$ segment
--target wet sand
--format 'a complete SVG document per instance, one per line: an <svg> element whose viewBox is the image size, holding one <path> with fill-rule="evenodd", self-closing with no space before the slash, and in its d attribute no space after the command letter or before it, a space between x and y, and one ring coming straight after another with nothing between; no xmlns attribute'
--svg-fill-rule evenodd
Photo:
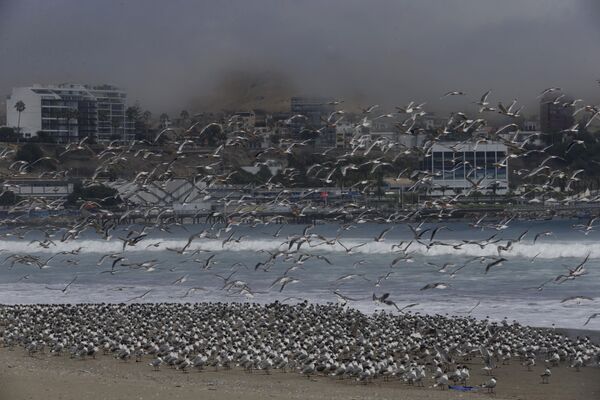
<svg viewBox="0 0 600 400"><path fill-rule="evenodd" d="M588 337L592 342L596 344L600 344L600 330L573 329L561 328L557 328L554 330L558 333L575 340L582 337Z"/></svg>
<svg viewBox="0 0 600 400"><path fill-rule="evenodd" d="M434 383L428 378L424 388L411 387L397 380L385 382L380 378L366 385L348 379L342 380L330 377L315 376L308 379L294 372L273 371L270 375L260 372L249 373L239 369L216 371L212 368L199 372L195 370L185 373L165 367L156 373L148 364L150 358L146 357L142 363L117 361L112 356L100 356L96 359L76 360L64 355L60 357L41 353L30 358L21 347L13 350L0 348L0 400L41 399L83 400L120 399L210 399L238 400L279 399L434 399L483 399L492 398L500 400L517 399L530 400L585 400L600 399L600 368L587 367L578 372L564 364L552 369L552 376L549 384L541 384L540 375L545 367L537 365L530 373L515 360L511 365L500 366L494 372L498 385L495 394L487 394L483 388L477 393L466 393L430 387ZM479 359L466 363L471 369L471 385L477 385L489 379L481 370L482 366Z"/></svg>

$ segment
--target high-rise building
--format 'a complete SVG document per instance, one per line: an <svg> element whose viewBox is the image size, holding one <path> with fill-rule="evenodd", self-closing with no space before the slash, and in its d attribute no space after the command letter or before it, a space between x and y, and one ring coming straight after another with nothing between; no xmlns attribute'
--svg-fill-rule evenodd
<svg viewBox="0 0 600 400"><path fill-rule="evenodd" d="M572 100L560 94L550 93L543 97L540 102L540 127L542 132L548 134L557 134L572 127L575 122L573 115L574 107L569 104Z"/></svg>
<svg viewBox="0 0 600 400"><path fill-rule="evenodd" d="M59 142L77 141L87 136L98 140L127 139L133 132L133 125L127 120L125 111L126 103L126 93L110 85L92 86L76 84L61 84L44 86L40 85L13 88L11 95L6 99L7 126L18 127L22 137L27 138L36 137L41 132ZM20 101L25 104L25 108L20 114L14 106Z"/></svg>
<svg viewBox="0 0 600 400"><path fill-rule="evenodd" d="M293 118L291 124L292 134L301 139L308 137L315 136L315 145L321 147L336 147L336 132L335 127L328 127L326 122L328 118L335 110L334 99L325 97L291 97L291 113L294 115L302 115L304 118ZM322 129L318 135L312 133L320 129Z"/></svg>

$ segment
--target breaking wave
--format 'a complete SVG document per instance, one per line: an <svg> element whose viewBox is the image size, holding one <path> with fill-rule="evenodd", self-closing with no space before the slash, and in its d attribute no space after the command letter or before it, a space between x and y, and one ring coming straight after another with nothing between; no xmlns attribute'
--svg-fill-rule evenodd
<svg viewBox="0 0 600 400"><path fill-rule="evenodd" d="M567 258L583 258L589 254L591 258L600 258L600 247L595 242L567 241L551 241L534 244L530 242L514 243L509 250L500 252L503 257L513 257L546 259ZM81 248L80 253L97 253L101 254L121 252L123 248L123 242L114 239L109 241L99 239L82 239L74 241L58 242L45 249L37 244L26 241L8 240L0 241L0 249L4 250L4 254L21 253L53 253L73 251ZM188 250L202 250L214 252L226 251L243 252L255 252L259 250L274 251L287 249L289 244L284 244L285 239L244 239L238 243L234 242L223 244L223 240L211 239L197 239L189 246ZM414 242L408 247L408 253L424 256L448 256L467 257L498 256L498 249L497 244L484 246L473 244L464 244L459 247L452 247L460 243L448 241L445 245L437 245L427 248L426 245ZM400 252L397 247L393 248L394 242L384 242L364 241L354 238L342 240L343 246L337 243L333 245L327 244L318 244L322 242L318 239L311 241L311 247L304 243L300 250L319 253L346 253L346 248L361 246L352 249L352 253L371 254L396 254ZM126 246L125 252L159 252L180 250L187 243L187 239L168 239L154 238L142 240L134 246ZM291 249L297 249L294 244ZM403 248L409 243L405 242Z"/></svg>

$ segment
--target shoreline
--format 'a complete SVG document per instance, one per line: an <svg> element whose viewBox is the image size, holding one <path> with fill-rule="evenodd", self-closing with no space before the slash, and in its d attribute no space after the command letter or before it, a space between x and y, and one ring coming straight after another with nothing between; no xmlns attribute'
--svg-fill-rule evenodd
<svg viewBox="0 0 600 400"><path fill-rule="evenodd" d="M576 339L579 337L587 337L594 343L600 345L600 330L581 329L567 328L547 328L541 327L544 329L548 329L552 330L553 329L558 333L571 339Z"/></svg>
<svg viewBox="0 0 600 400"><path fill-rule="evenodd" d="M261 400L266 398L299 400L402 399L454 400L458 399L537 400L588 400L600 398L600 347L586 341L576 342L558 336L560 329L537 328L516 324L493 327L480 320L457 317L379 314L370 316L338 306L306 304L291 306L274 303L268 306L211 304L193 305L136 304L104 305L8 307L0 308L0 359L0 400L51 399L76 400L125 399L182 399ZM436 387L440 376L447 373L447 378L467 369L466 377L454 381L477 390L466 392ZM495 393L489 393L483 385L494 377ZM573 336L600 332L571 330L563 333ZM543 383L541 376L547 367L551 368L549 383Z"/></svg>
<svg viewBox="0 0 600 400"><path fill-rule="evenodd" d="M201 372L195 370L185 373L163 366L159 371L153 371L146 356L140 363L117 361L113 357L100 355L95 359L78 360L63 356L40 354L30 357L21 349L10 350L0 347L0 356L4 361L0 366L0 399L22 400L29 399L97 400L104 399L210 399L235 400L242 397L246 400L273 399L378 399L451 400L455 399L538 400L591 400L600 396L600 369L593 367L584 368L579 372L562 365L554 370L549 384L542 384L540 377L544 367L536 366L530 371L515 361L512 365L501 365L493 372L499 382L495 394L487 394L484 388L472 393L432 387L434 382L429 378L422 387L410 386L396 379L385 381L381 377L366 385L351 379L339 379L328 376L316 375L307 379L296 372L272 371L269 375L262 371L246 372L236 367L229 370L207 368ZM470 385L478 385L490 378L481 371L481 363L479 359L464 363L471 367L472 375Z"/></svg>

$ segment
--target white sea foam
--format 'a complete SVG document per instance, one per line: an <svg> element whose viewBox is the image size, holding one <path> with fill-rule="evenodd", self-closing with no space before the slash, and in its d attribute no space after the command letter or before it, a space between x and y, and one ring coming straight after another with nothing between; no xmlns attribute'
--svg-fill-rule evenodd
<svg viewBox="0 0 600 400"><path fill-rule="evenodd" d="M589 254L591 259L600 258L600 247L595 242L563 241L552 241L533 244L531 242L515 243L510 250L501 252L503 257L518 257L531 258L535 256L540 259L573 258L583 258ZM72 251L81 247L81 253L97 253L104 254L112 252L122 252L123 244L120 240L82 239L76 241L56 242L56 246L45 248L25 241L7 240L0 241L0 248L8 253L55 253L63 251ZM210 239L198 239L187 249L191 251L198 249L214 252L225 251L233 251L237 252L265 250L271 251L287 249L288 245L283 243L285 239L245 239L238 243L228 243L223 246L222 240ZM498 256L497 245L489 245L482 247L475 244L465 244L456 249L452 246L436 245L429 248L419 243L413 243L408 249L410 253L427 256L441 256L448 255L468 257L491 256ZM126 246L126 252L158 252L180 249L187 243L187 239L165 239L155 238L141 241L134 246ZM398 249L392 249L393 242L377 242L353 238L342 242L348 248L367 242L368 243L351 251L355 253L374 254L398 253ZM312 252L346 253L344 249L340 244L330 245L324 244L312 248L305 244L300 248ZM149 245L157 242L161 242L157 247ZM459 244L459 242L448 241L449 244ZM312 245L321 242L317 238Z"/></svg>

